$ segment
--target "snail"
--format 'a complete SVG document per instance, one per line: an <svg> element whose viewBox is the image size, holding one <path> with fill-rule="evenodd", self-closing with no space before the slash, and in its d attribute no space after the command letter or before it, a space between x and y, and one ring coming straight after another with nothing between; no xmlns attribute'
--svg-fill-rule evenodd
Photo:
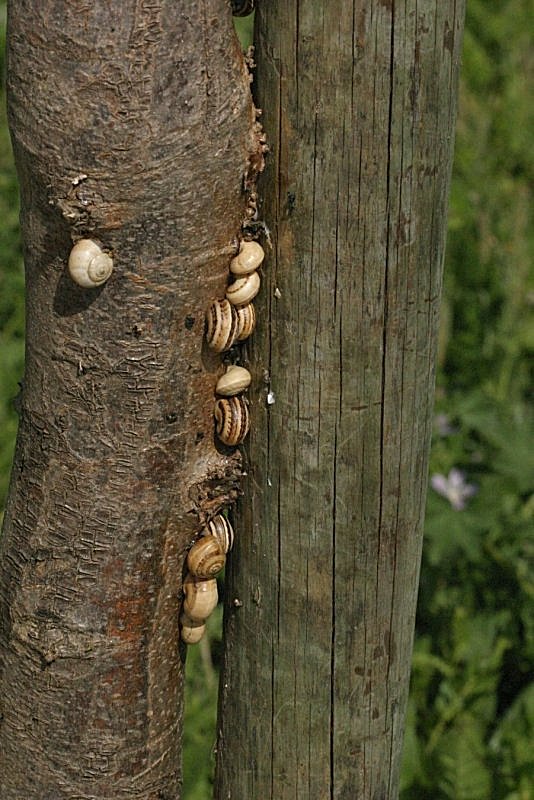
<svg viewBox="0 0 534 800"><path fill-rule="evenodd" d="M246 16L253 12L254 6L254 0L231 0L232 12L233 16Z"/></svg>
<svg viewBox="0 0 534 800"><path fill-rule="evenodd" d="M247 339L254 331L256 323L256 315L254 305L250 303L246 305L238 307L235 309L237 316L237 330L235 338L235 341L241 341Z"/></svg>
<svg viewBox="0 0 534 800"><path fill-rule="evenodd" d="M259 267L263 260L264 256L264 250L256 241L242 241L239 254L230 262L230 271L236 275L245 275L253 272Z"/></svg>
<svg viewBox="0 0 534 800"><path fill-rule="evenodd" d="M207 537L210 536L216 538L224 553L228 553L232 549L234 538L234 532L230 523L226 517L221 514L214 517L208 524L202 533L202 535Z"/></svg>
<svg viewBox="0 0 534 800"><path fill-rule="evenodd" d="M260 278L258 272L253 272L242 277L236 279L233 283L229 285L226 291L226 298L234 305L238 306L248 304L258 294L260 287Z"/></svg>
<svg viewBox="0 0 534 800"><path fill-rule="evenodd" d="M79 285L85 288L95 288L101 285L107 281L111 274L113 269L113 262L111 258L108 254L104 253L98 244L92 240L88 239L80 239L73 247L70 253L68 261L68 268L71 278Z"/></svg>
<svg viewBox="0 0 534 800"><path fill-rule="evenodd" d="M238 320L236 310L228 300L217 301L211 304L206 314L206 340L211 349L219 353L229 349L232 345L236 336Z"/></svg>
<svg viewBox="0 0 534 800"><path fill-rule="evenodd" d="M197 578L211 578L219 572L224 567L226 559L225 553L218 539L214 536L210 535L199 539L195 542L189 551L187 558L187 566L191 575Z"/></svg>
<svg viewBox="0 0 534 800"><path fill-rule="evenodd" d="M217 605L218 600L217 581L214 579L198 579L190 574L185 577L183 586L185 597L183 604L183 612L191 622L198 624L205 622Z"/></svg>
<svg viewBox="0 0 534 800"><path fill-rule="evenodd" d="M248 406L247 402L241 397L231 397L218 400L215 405L214 414L216 425L216 434L225 445L234 446L242 442L248 433L250 424Z"/></svg>
<svg viewBox="0 0 534 800"><path fill-rule="evenodd" d="M227 397L236 395L242 392L248 388L251 382L251 373L246 369L236 365L232 365L227 368L226 372L218 381L216 387L216 393Z"/></svg>
<svg viewBox="0 0 534 800"><path fill-rule="evenodd" d="M192 620L183 612L180 617L181 629L181 639L187 644L195 644L199 642L203 635L206 627L204 622L197 623Z"/></svg>

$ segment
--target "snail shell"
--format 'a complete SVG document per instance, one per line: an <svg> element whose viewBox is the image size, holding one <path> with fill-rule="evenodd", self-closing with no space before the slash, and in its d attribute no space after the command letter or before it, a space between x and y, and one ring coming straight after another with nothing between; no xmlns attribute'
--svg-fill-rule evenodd
<svg viewBox="0 0 534 800"><path fill-rule="evenodd" d="M198 643L204 634L206 627L203 622L199 623L195 622L189 618L186 614L182 613L180 617L181 629L181 639L187 644L194 644Z"/></svg>
<svg viewBox="0 0 534 800"><path fill-rule="evenodd" d="M183 586L185 595L183 606L183 612L193 623L200 624L205 622L217 605L218 599L217 582L214 578L210 579L197 579L189 573L185 578Z"/></svg>
<svg viewBox="0 0 534 800"><path fill-rule="evenodd" d="M249 431L250 423L248 405L246 401L241 397L231 397L218 400L215 405L214 415L216 422L216 433L220 440L225 444L233 447L243 441Z"/></svg>
<svg viewBox="0 0 534 800"><path fill-rule="evenodd" d="M258 272L253 272L235 280L226 290L226 298L234 305L246 305L258 294L260 287L260 278Z"/></svg>
<svg viewBox="0 0 534 800"><path fill-rule="evenodd" d="M251 373L246 369L236 365L232 365L227 368L226 372L218 381L216 387L216 393L227 397L236 395L242 392L248 388L251 382Z"/></svg>
<svg viewBox="0 0 534 800"><path fill-rule="evenodd" d="M206 313L206 340L211 349L219 353L229 349L232 345L236 336L238 319L237 318L236 310L228 300L222 300L213 302Z"/></svg>
<svg viewBox="0 0 534 800"><path fill-rule="evenodd" d="M232 549L234 538L234 532L232 527L227 518L220 514L219 514L210 521L203 532L203 536L215 538L218 542L224 553L228 553Z"/></svg>
<svg viewBox="0 0 534 800"><path fill-rule="evenodd" d="M213 536L209 536L198 539L193 545L189 551L187 558L187 565L191 575L197 578L211 578L219 572L224 567L226 559L225 553L217 539Z"/></svg>
<svg viewBox="0 0 534 800"><path fill-rule="evenodd" d="M254 7L254 0L231 0L232 12L233 16L247 16L253 11Z"/></svg>
<svg viewBox="0 0 534 800"><path fill-rule="evenodd" d="M240 248L240 253L230 262L230 271L236 275L245 275L254 272L262 262L264 257L264 250L256 241L242 241Z"/></svg>
<svg viewBox="0 0 534 800"><path fill-rule="evenodd" d="M254 305L250 303L246 305L236 308L237 320L237 330L235 338L235 341L241 341L246 339L253 333L256 323L256 315Z"/></svg>
<svg viewBox="0 0 534 800"><path fill-rule="evenodd" d="M73 247L70 253L68 261L68 268L71 278L79 285L85 288L95 288L101 285L107 281L111 274L113 269L113 262L110 256L103 252L99 245L95 242L89 239L80 239Z"/></svg>

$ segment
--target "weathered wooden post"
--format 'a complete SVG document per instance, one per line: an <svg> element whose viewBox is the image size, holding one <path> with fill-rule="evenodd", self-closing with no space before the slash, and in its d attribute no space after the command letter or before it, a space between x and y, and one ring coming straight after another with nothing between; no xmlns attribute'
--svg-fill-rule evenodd
<svg viewBox="0 0 534 800"><path fill-rule="evenodd" d="M418 579L434 381L434 362L456 105L458 63L464 12L464 0L357 0L349 5L341 0L267 0L259 3L256 23L257 99L272 152L260 187L265 201L262 211L274 244L265 269L266 286L258 307L259 329L251 349L256 379L247 491L238 513L238 545L228 575L226 614L226 651L220 707L216 798L387 800L397 797Z"/></svg>

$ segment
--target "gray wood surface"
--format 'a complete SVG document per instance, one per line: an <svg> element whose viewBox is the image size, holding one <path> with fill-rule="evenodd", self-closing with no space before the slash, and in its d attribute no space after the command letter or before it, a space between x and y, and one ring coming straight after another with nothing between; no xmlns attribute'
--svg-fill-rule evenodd
<svg viewBox="0 0 534 800"><path fill-rule="evenodd" d="M433 398L434 367L464 5L462 0L357 1L265 0L259 3L256 22L256 92L271 151L259 189L265 201L261 210L274 245L264 265L264 287L258 301L258 330L249 349L255 380L246 493L237 510L237 546L227 570L225 663L221 686L216 797L220 800L349 800L397 798L417 592Z"/></svg>

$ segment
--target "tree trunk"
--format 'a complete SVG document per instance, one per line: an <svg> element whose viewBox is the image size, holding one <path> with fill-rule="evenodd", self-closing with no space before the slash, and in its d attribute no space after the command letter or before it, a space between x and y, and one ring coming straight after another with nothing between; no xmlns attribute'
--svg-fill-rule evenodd
<svg viewBox="0 0 534 800"><path fill-rule="evenodd" d="M225 616L226 654L221 686L216 796L221 800L397 798L418 581L432 409L435 352L456 104L459 51L464 13L464 0L379 0L349 4L336 0L267 0L259 5L256 23L257 96L272 153L259 189L265 200L263 213L273 241L251 354L256 376L265 375L265 384L256 392L245 497L240 504L237 545L227 577Z"/></svg>
<svg viewBox="0 0 534 800"><path fill-rule="evenodd" d="M142 1L15 0L9 6L8 83L10 124L22 192L22 226L27 276L27 352L20 427L1 551L0 586L0 795L3 800L118 799L173 800L180 797L181 688L184 653L177 636L184 551L204 520L235 499L242 465L238 454L215 447L213 432L213 388L222 363L203 344L204 311L213 298L224 296L229 265L245 213L244 179L258 148L248 76L225 0ZM91 237L112 253L115 268L108 282L96 289L82 289L70 279L65 266L74 241Z"/></svg>

